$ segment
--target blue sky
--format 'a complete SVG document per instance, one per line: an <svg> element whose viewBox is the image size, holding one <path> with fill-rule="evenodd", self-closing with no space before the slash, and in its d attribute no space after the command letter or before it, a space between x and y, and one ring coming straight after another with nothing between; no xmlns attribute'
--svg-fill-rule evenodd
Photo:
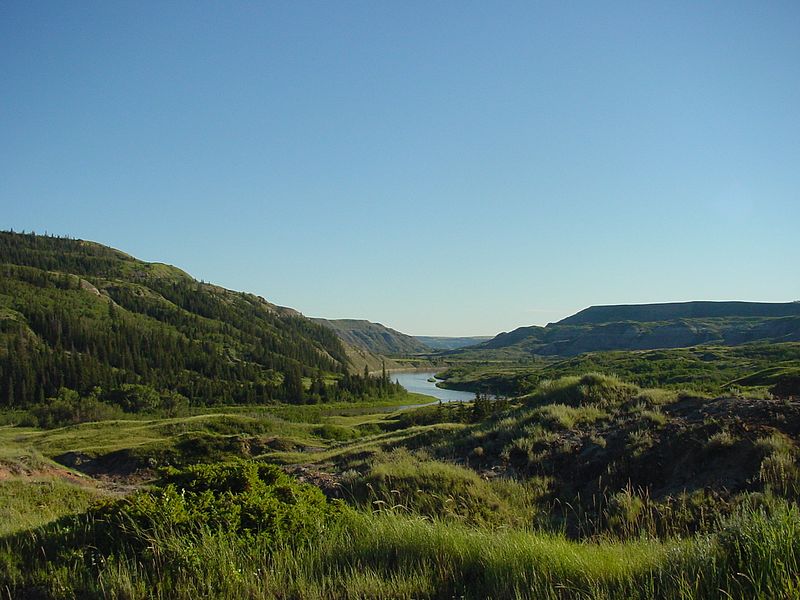
<svg viewBox="0 0 800 600"><path fill-rule="evenodd" d="M367 318L413 334L478 335L553 321L593 304L694 300L800 300L800 2L541 3L525 2L282 2L278 3L144 2L16 2L0 4L0 228L64 234L113 245L143 259L177 264L198 278L255 293L313 316Z"/></svg>

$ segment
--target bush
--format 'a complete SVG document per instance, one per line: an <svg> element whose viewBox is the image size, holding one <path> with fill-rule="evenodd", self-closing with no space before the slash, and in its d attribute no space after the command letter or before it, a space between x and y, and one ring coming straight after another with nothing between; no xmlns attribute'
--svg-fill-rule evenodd
<svg viewBox="0 0 800 600"><path fill-rule="evenodd" d="M593 406L587 406L576 408L560 404L549 404L535 410L533 415L535 419L553 429L564 429L568 430L573 429L576 425L585 424L589 425L597 421L608 417L607 413Z"/></svg>
<svg viewBox="0 0 800 600"><path fill-rule="evenodd" d="M95 508L90 516L104 525L100 541L101 545L118 545L121 539L134 546L146 548L155 540L176 535L184 536L208 531L236 535L245 543L254 537L266 539L272 546L292 541L302 541L338 514L338 508L328 502L320 490L312 485L298 483L275 466L253 461L239 460L226 463L196 465L180 470L170 469L154 491L141 491L126 499Z"/></svg>
<svg viewBox="0 0 800 600"><path fill-rule="evenodd" d="M340 442L354 439L359 437L359 432L349 427L344 427L328 423L316 427L312 429L313 434L325 440L340 441Z"/></svg>
<svg viewBox="0 0 800 600"><path fill-rule="evenodd" d="M180 393L173 391L160 393L150 386L134 384L125 384L105 394L105 400L120 407L127 413L152 412L160 411L169 416L177 416L184 413L188 407L188 399Z"/></svg>
<svg viewBox="0 0 800 600"><path fill-rule="evenodd" d="M86 397L81 397L76 391L66 388L61 388L56 397L47 399L44 403L33 406L29 411L32 420L25 423L45 428L52 428L81 423L118 418L122 416L121 409L98 400L99 389Z"/></svg>

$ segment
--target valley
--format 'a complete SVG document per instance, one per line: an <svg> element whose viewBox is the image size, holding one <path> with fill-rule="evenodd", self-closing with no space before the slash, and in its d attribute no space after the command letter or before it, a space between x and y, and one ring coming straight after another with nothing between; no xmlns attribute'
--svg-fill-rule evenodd
<svg viewBox="0 0 800 600"><path fill-rule="evenodd" d="M800 304L696 303L591 308L549 326L524 328L490 338L417 338L369 321L313 319L254 295L200 282L176 267L144 261L89 241L2 232L0 247L0 587L9 598L632 598L788 598L800 590L800 508Z"/></svg>

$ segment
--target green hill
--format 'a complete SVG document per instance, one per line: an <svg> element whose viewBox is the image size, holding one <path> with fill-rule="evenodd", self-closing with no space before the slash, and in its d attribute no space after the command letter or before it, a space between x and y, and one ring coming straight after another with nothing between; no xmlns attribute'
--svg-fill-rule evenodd
<svg viewBox="0 0 800 600"><path fill-rule="evenodd" d="M701 302L591 307L561 321L542 327L524 327L502 334L474 348L478 350L500 350L526 355L574 356L586 352L614 350L641 350L685 347L708 344L733 346L754 342L800 342L800 303Z"/></svg>
<svg viewBox="0 0 800 600"><path fill-rule="evenodd" d="M42 401L65 386L87 395L96 385L108 390L128 384L145 384L157 390L177 392L199 403L260 402L285 396L287 375L294 382L323 373L341 376L350 367L346 348L331 330L309 320L296 311L271 304L260 297L197 281L181 270L168 265L144 262L117 250L82 240L0 232L0 406L19 407Z"/></svg>
<svg viewBox="0 0 800 600"><path fill-rule="evenodd" d="M407 335L378 323L374 323L366 320L346 319L329 320L315 317L314 321L331 329L344 341L352 345L372 353L389 356L415 354L429 352L430 348L414 337Z"/></svg>

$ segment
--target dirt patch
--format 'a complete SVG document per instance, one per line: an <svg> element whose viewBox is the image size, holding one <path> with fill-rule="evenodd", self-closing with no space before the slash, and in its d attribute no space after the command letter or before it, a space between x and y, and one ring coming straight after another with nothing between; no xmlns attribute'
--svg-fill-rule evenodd
<svg viewBox="0 0 800 600"><path fill-rule="evenodd" d="M342 498L342 487L340 482L341 478L340 475L322 471L313 468L309 466L296 465L282 468L286 473L293 476L300 482L312 484L320 488L327 497L332 498Z"/></svg>
<svg viewBox="0 0 800 600"><path fill-rule="evenodd" d="M12 479L25 479L56 478L63 479L75 484L83 486L89 486L93 483L91 479L69 470L52 465L47 464L43 464L27 456L22 456L12 462L10 461L4 461L0 462L0 481Z"/></svg>
<svg viewBox="0 0 800 600"><path fill-rule="evenodd" d="M154 480L156 473L155 465L143 465L141 461L132 457L125 451L119 451L98 457L94 457L80 452L68 452L53 458L58 462L72 469L76 470L89 476L103 485L103 487L122 492L135 490L145 483Z"/></svg>

